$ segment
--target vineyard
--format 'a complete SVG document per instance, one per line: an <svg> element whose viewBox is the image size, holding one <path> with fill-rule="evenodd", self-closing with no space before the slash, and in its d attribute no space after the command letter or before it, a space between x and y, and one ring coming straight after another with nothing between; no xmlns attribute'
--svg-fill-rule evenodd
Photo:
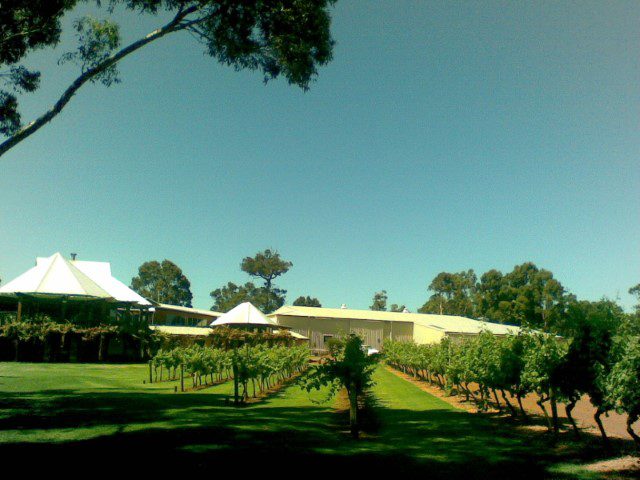
<svg viewBox="0 0 640 480"><path fill-rule="evenodd" d="M549 430L555 434L559 432L558 403L563 402L575 435L579 437L579 430L570 413L582 395L588 395L596 410L594 418L606 444L607 438L600 416L612 410L627 414L627 431L640 447L640 438L631 426L640 417L640 336L623 330L613 337L591 330L586 334L577 334L574 338L564 339L541 333L526 332L516 336L500 338L486 332L476 336L454 341L447 339L438 344L422 345L406 342L385 342L384 354L389 365L405 373L443 389L449 393L464 396L465 400L475 402L481 411L493 406L500 410L507 409L511 415L528 421L528 417L521 400L528 395L535 395L539 407L547 422Z"/></svg>
<svg viewBox="0 0 640 480"><path fill-rule="evenodd" d="M234 403L246 402L250 396L254 397L280 385L306 369L310 353L306 346L292 346L278 345L272 346L265 344L251 345L247 344L229 349L204 347L197 345L176 348L165 351L160 349L150 362L150 381L175 380L180 378L183 391L185 375L191 378L191 389L214 385L229 380L234 381Z"/></svg>

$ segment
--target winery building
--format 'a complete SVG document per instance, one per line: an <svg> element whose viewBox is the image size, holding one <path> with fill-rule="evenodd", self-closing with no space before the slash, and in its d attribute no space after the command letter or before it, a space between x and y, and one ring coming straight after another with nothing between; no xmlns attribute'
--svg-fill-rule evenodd
<svg viewBox="0 0 640 480"><path fill-rule="evenodd" d="M500 336L518 333L519 327L480 321L458 316L396 312L310 307L284 306L269 315L280 325L287 326L293 331L309 338L309 346L314 350L326 350L325 342L333 337L353 333L362 337L368 346L379 349L387 339L399 341L414 341L419 344L437 343L446 337L454 338L478 334L484 330Z"/></svg>

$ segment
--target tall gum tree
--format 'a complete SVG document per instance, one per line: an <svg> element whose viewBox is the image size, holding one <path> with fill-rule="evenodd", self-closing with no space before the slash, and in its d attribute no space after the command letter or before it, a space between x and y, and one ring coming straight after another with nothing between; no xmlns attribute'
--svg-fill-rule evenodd
<svg viewBox="0 0 640 480"><path fill-rule="evenodd" d="M61 113L81 87L88 83L100 82L106 86L119 82L117 66L123 60L149 44L176 33L190 34L209 56L238 70L245 69L261 71L265 83L282 75L290 84L306 90L317 75L318 67L331 61L334 42L331 37L329 10L336 0L115 0L95 2L99 8L103 3L109 14L116 8L123 8L132 15L170 15L170 20L125 46L121 46L119 26L110 19L102 20L86 17L73 22L79 44L75 51L64 54L60 61L76 63L80 69L80 73L49 108L28 124L23 125L19 110L19 96L36 90L40 83L40 72L26 68L21 62L33 50L57 45L61 32L61 18L79 2L73 0L8 0L0 6L0 136L6 138L0 144L0 157L33 134Z"/></svg>

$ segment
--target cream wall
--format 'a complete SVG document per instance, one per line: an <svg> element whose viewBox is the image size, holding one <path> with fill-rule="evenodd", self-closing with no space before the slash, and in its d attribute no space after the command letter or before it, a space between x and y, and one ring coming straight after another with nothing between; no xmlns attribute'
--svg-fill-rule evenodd
<svg viewBox="0 0 640 480"><path fill-rule="evenodd" d="M325 349L325 341L331 336L338 336L350 333L355 333L361 336L366 344L374 348L381 348L385 339L404 340L411 340L413 336L413 322L408 322L329 318L303 317L281 315L277 315L273 317L279 325L286 326L299 333L308 337L311 349Z"/></svg>
<svg viewBox="0 0 640 480"><path fill-rule="evenodd" d="M436 329L416 324L414 326L414 333L413 337L414 341L418 344L427 344L438 343L445 337L445 333Z"/></svg>

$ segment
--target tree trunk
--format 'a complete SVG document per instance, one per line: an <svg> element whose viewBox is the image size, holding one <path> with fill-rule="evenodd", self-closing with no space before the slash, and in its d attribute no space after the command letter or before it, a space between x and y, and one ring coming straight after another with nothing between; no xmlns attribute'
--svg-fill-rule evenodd
<svg viewBox="0 0 640 480"><path fill-rule="evenodd" d="M502 413L502 407L500 403L499 398L495 389L492 388L492 390L496 403L497 407L499 412Z"/></svg>
<svg viewBox="0 0 640 480"><path fill-rule="evenodd" d="M555 389L551 388L550 391L550 398L549 396L550 401L552 416L553 431L554 435L559 435L559 423L557 407L557 403L555 393Z"/></svg>
<svg viewBox="0 0 640 480"><path fill-rule="evenodd" d="M539 398L536 403L537 403L543 413L548 426L548 429L550 432L553 431L553 426L552 422L544 405L544 403L548 400L541 396L539 396Z"/></svg>
<svg viewBox="0 0 640 480"><path fill-rule="evenodd" d="M640 436L633 430L632 426L635 421L638 420L639 415L637 414L633 415L629 414L626 423L627 431L633 439L635 443L637 448L640 450Z"/></svg>
<svg viewBox="0 0 640 480"><path fill-rule="evenodd" d="M98 361L101 362L103 361L104 353L104 334L100 334L99 338L98 355Z"/></svg>
<svg viewBox="0 0 640 480"><path fill-rule="evenodd" d="M594 415L594 419L597 424L601 434L603 441L604 445L608 448L610 444L601 420L600 418L604 411L599 408L595 411L597 412Z"/></svg>
<svg viewBox="0 0 640 480"><path fill-rule="evenodd" d="M350 420L350 430L351 434L354 439L359 439L359 430L357 418L357 411L358 407L357 402L357 394L355 384L354 386L353 382L348 390L350 409L349 422Z"/></svg>
<svg viewBox="0 0 640 480"><path fill-rule="evenodd" d="M529 422L529 418L522 404L522 393L518 392L516 396L520 411L524 419L527 424Z"/></svg>
<svg viewBox="0 0 640 480"><path fill-rule="evenodd" d="M505 389L500 389L501 395L504 401L512 416L512 417L516 418L517 416L517 412L511 403L508 399L504 390Z"/></svg>
<svg viewBox="0 0 640 480"><path fill-rule="evenodd" d="M565 409L567 417L569 420L572 426L576 440L580 438L580 433L576 423L571 413L574 408L576 404L576 399L572 398L571 398L570 402L566 405Z"/></svg>
<svg viewBox="0 0 640 480"><path fill-rule="evenodd" d="M233 366L233 370L234 390L234 404L238 405L239 401L239 394L238 375L237 368L234 364Z"/></svg>

